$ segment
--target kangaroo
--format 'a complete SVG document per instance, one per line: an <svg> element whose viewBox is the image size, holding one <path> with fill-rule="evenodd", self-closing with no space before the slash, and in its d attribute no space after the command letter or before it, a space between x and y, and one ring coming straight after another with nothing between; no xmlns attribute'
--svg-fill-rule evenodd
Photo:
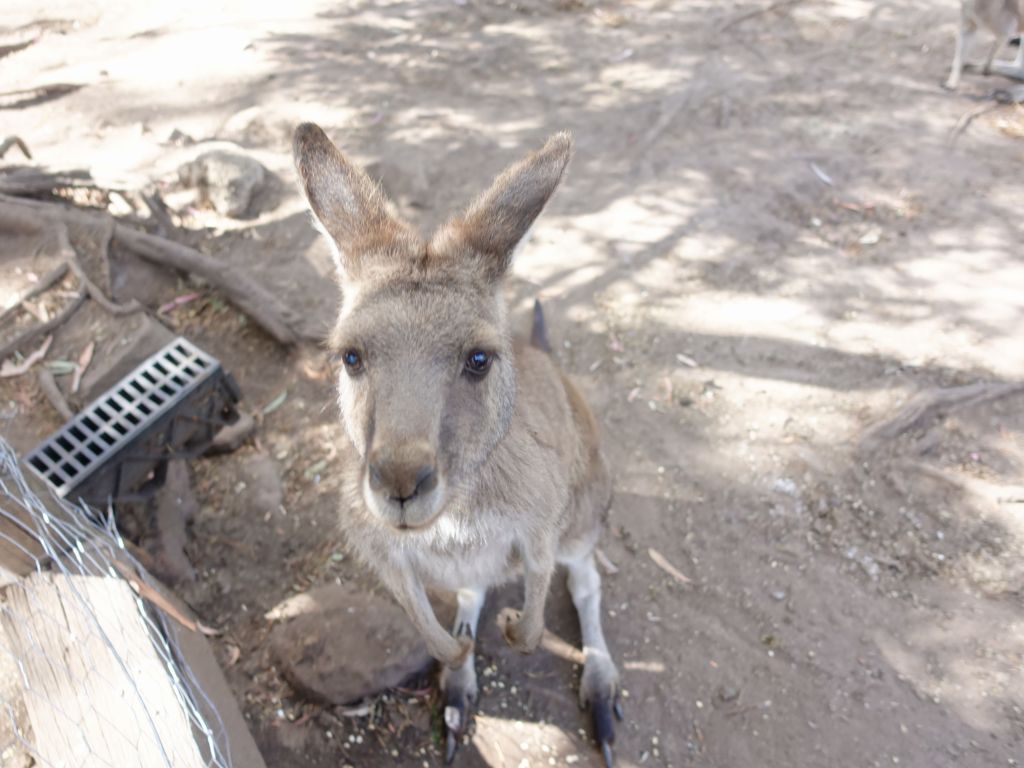
<svg viewBox="0 0 1024 768"><path fill-rule="evenodd" d="M945 84L946 88L953 90L957 88L964 68L964 59L965 51L979 26L983 26L994 35L995 39L986 59L983 71L985 75L990 74L995 57L999 50L1012 38L1020 33L1024 19L1024 0L961 0L961 18L957 36L955 52L950 74ZM1018 71L1019 76L1024 76L1024 43L1018 49L1012 68Z"/></svg>
<svg viewBox="0 0 1024 768"><path fill-rule="evenodd" d="M572 154L572 139L566 132L552 136L541 149L505 170L482 196L425 240L395 214L379 186L343 155L317 125L306 123L295 129L293 152L301 185L317 224L332 245L342 296L340 313L329 343L339 356L338 398L345 435L341 526L350 547L392 593L441 665L447 763L466 728L478 691L473 652L479 617L488 589L524 574L524 600L521 611L503 611L502 633L512 648L531 653L543 638L545 602L556 565L564 565L581 628L585 662L579 689L580 705L591 709L596 739L607 766L612 766L613 713L621 720L619 676L601 629L600 580L593 553L611 505L611 478L600 447L597 423L581 395L552 359L539 303L530 340L513 337L501 289L515 250L556 189ZM457 614L451 633L441 626L426 596L428 587L456 594Z"/></svg>

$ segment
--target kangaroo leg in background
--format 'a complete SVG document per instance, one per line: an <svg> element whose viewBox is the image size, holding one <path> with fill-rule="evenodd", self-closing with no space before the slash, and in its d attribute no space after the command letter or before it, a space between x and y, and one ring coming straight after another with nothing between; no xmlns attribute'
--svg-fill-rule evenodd
<svg viewBox="0 0 1024 768"><path fill-rule="evenodd" d="M472 705L476 702L478 691L473 651L459 667L442 667L440 685L444 701L444 721L446 736L445 763L450 763L453 759L459 738L467 727ZM480 613L484 604L486 589L474 587L457 590L457 612L452 632L457 639L467 638L475 641Z"/></svg>
<svg viewBox="0 0 1024 768"><path fill-rule="evenodd" d="M568 573L568 586L579 617L584 655L584 667L579 690L580 707L589 707L593 718L595 738L600 746L606 766L612 767L611 745L614 741L613 712L621 721L622 713L619 699L620 689L618 672L607 648L601 624L601 581L592 552L580 558L566 562Z"/></svg>
<svg viewBox="0 0 1024 768"><path fill-rule="evenodd" d="M550 542L537 541L527 545L523 550L524 572L524 601L522 611L505 614L506 620L502 630L507 643L514 649L522 653L532 653L540 643L544 630L544 612L548 593L556 562L553 548Z"/></svg>
<svg viewBox="0 0 1024 768"><path fill-rule="evenodd" d="M957 35L955 52L950 74L945 84L946 88L953 90L958 87L964 67L964 54L973 37L976 26L970 19L964 18L961 22Z"/></svg>
<svg viewBox="0 0 1024 768"><path fill-rule="evenodd" d="M983 70L983 74L990 75L992 71L992 65L998 52L1002 47L1006 39L1005 37L997 37L990 50L985 62Z"/></svg>

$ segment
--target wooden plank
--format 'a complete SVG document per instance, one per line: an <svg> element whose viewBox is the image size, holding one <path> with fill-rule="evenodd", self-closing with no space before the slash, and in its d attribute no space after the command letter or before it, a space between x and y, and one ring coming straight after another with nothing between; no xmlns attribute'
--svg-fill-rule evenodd
<svg viewBox="0 0 1024 768"><path fill-rule="evenodd" d="M35 536L30 532L34 530L32 522L28 515L14 505L0 500L0 587L9 579L4 573L23 576L35 569L37 560L44 557L43 550Z"/></svg>
<svg viewBox="0 0 1024 768"><path fill-rule="evenodd" d="M143 768L198 768L206 765L193 738L192 726L165 662L156 650L137 598L126 582L118 578L36 573L6 588L0 610L0 624L21 664L23 697L36 740L36 748L43 764L95 767L116 765Z"/></svg>
<svg viewBox="0 0 1024 768"><path fill-rule="evenodd" d="M204 719L215 731L214 735L223 756L228 759L229 764L238 768L266 768L265 763L253 738L236 699L215 656L211 643L201 633L192 631L173 621L168 621L168 635L173 645L178 648L184 664L201 686L206 698L196 703ZM151 581L168 600L186 617L196 620L192 611L165 586L150 577ZM208 758L208 749L197 736L203 756ZM218 724L222 726L222 731L217 733Z"/></svg>

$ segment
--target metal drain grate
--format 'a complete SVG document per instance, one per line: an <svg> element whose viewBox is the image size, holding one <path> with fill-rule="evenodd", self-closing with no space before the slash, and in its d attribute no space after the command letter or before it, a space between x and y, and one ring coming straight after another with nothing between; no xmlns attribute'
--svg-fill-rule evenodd
<svg viewBox="0 0 1024 768"><path fill-rule="evenodd" d="M144 362L26 456L25 462L62 497L76 496L101 507L139 489L148 480L162 481L167 459L200 454L218 428L237 419L235 405L239 398L237 386L218 361L180 336Z"/></svg>

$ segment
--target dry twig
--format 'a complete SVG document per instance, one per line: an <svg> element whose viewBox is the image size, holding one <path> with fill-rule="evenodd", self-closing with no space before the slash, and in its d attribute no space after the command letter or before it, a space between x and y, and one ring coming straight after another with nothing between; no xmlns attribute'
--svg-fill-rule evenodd
<svg viewBox="0 0 1024 768"><path fill-rule="evenodd" d="M150 602L187 629L208 636L219 636L222 632L205 625L200 621L189 618L158 591L140 579L128 566L116 559L111 562L115 568L139 596Z"/></svg>
<svg viewBox="0 0 1024 768"><path fill-rule="evenodd" d="M685 586L692 586L692 581L674 566L659 552L653 548L649 548L648 553L651 560L659 567L675 579L679 583Z"/></svg>
<svg viewBox="0 0 1024 768"><path fill-rule="evenodd" d="M545 628L540 645L543 649L556 656L571 663L583 665L585 661L584 652L575 647ZM500 629L516 616L517 611L509 606L498 612L497 623Z"/></svg>

